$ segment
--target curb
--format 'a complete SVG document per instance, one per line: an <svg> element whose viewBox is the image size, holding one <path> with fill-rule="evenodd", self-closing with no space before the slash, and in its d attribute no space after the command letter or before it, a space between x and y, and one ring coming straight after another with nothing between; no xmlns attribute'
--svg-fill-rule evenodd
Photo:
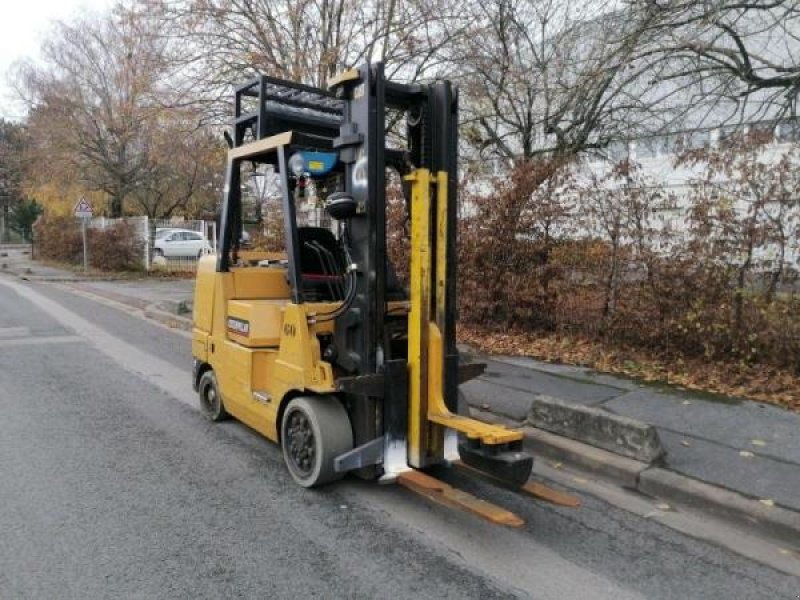
<svg viewBox="0 0 800 600"><path fill-rule="evenodd" d="M191 332L193 327L192 320L187 318L178 316L161 310L154 305L151 305L144 309L143 313L145 317L174 329L178 329Z"/></svg>
<svg viewBox="0 0 800 600"><path fill-rule="evenodd" d="M525 447L540 456L559 461L578 470L593 474L606 481L639 492L648 496L669 501L677 506L705 513L722 519L741 529L745 529L757 534L766 534L796 547L800 546L800 513L781 506L766 504L757 499L662 468L621 456L583 443L529 427L524 427Z"/></svg>
<svg viewBox="0 0 800 600"><path fill-rule="evenodd" d="M143 299L113 292L94 288L88 289L79 285L77 286L70 286L70 287L79 291L113 301L135 309L144 310L151 306L151 302Z"/></svg>
<svg viewBox="0 0 800 600"><path fill-rule="evenodd" d="M640 475L637 489L642 493L671 501L676 504L705 512L726 520L740 527L767 533L771 536L796 547L800 542L800 513L780 506L765 504L761 500L751 498L730 490L716 486L661 468L654 467L643 471Z"/></svg>
<svg viewBox="0 0 800 600"><path fill-rule="evenodd" d="M630 489L637 489L640 474L648 468L649 464L587 445L577 441L538 429L524 426L524 447L536 456L542 456L552 460L566 463L585 471L589 471L604 479Z"/></svg>
<svg viewBox="0 0 800 600"><path fill-rule="evenodd" d="M655 427L638 420L616 414L600 408L571 404L554 397L538 395L530 406L527 423L539 429L570 438L644 463L651 464L663 458L666 454Z"/></svg>
<svg viewBox="0 0 800 600"><path fill-rule="evenodd" d="M737 492L698 480L673 471L629 458L567 438L507 419L489 412L471 408L471 415L483 421L521 428L525 436L524 447L535 455L594 476L603 481L652 497L668 501L676 506L707 514L725 521L736 527L757 535L767 535L800 550L800 512L777 505L769 505L756 498L749 497Z"/></svg>
<svg viewBox="0 0 800 600"><path fill-rule="evenodd" d="M102 290L91 289L91 291L83 289L79 286L68 286L78 293L103 299L130 308L142 311L142 315L146 318L171 328L191 332L193 327L193 323L191 318L183 317L163 310L159 304L154 304L140 298L135 298Z"/></svg>

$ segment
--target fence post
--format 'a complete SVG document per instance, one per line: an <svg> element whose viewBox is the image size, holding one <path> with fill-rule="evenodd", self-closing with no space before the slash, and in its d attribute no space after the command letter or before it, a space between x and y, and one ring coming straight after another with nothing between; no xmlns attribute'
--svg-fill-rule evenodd
<svg viewBox="0 0 800 600"><path fill-rule="evenodd" d="M87 226L89 222L89 217L82 217L81 220L82 244L83 248L83 261L84 273L88 273L88 255L87 232Z"/></svg>
<svg viewBox="0 0 800 600"><path fill-rule="evenodd" d="M150 271L150 235L149 218L146 214L143 221L144 225L144 234L143 238L144 244L144 263L145 271Z"/></svg>

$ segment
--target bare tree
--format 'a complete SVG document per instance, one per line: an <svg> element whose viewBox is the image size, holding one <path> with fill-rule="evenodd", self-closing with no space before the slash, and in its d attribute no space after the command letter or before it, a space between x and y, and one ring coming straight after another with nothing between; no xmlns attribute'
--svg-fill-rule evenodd
<svg viewBox="0 0 800 600"><path fill-rule="evenodd" d="M690 102L708 106L717 121L774 118L796 113L798 92L800 88L800 5L794 0L743 1L739 0L637 0L634 5L653 14L649 26L653 34L660 40L658 45L648 50L648 54L661 56L665 68L654 79L658 81L668 81L674 86L693 86L694 94Z"/></svg>
<svg viewBox="0 0 800 600"><path fill-rule="evenodd" d="M159 127L155 128L148 137L148 160L130 197L132 207L153 219L166 219L181 211L185 216L195 215L204 217L215 211L219 193L223 186L221 165L224 165L223 144L221 138L208 128L197 128L198 115L192 109L172 109L163 112L158 120Z"/></svg>
<svg viewBox="0 0 800 600"><path fill-rule="evenodd" d="M613 140L629 136L639 131L658 129L675 116L668 113L656 114L665 100L658 91L648 89L647 81L659 60L642 56L641 50L652 42L652 9L617 10L612 3L587 0L581 3L567 3L554 0L489 0L469 5L475 25L473 34L462 38L453 55L466 69L460 77L467 95L464 139L483 156L492 156L507 160L526 160L535 156L571 157L586 151L603 149Z"/></svg>
<svg viewBox="0 0 800 600"><path fill-rule="evenodd" d="M212 108L210 115L218 120L229 115L226 103L230 86L258 73L262 73L323 87L331 76L342 70L367 61L385 61L390 77L411 80L433 75L441 70L441 50L446 43L465 29L467 21L455 0L273 0L138 0L133 10L150 15L159 22L162 34L183 49L183 75L195 81L195 91L202 91L199 99Z"/></svg>
<svg viewBox="0 0 800 600"><path fill-rule="evenodd" d="M170 65L164 44L129 13L118 10L106 17L84 17L68 23L59 22L43 47L43 63L23 63L18 70L19 89L31 106L28 126L31 133L32 151L38 163L60 162L61 173L79 177L87 188L104 192L109 197L109 214L115 217L122 215L125 200L149 172L151 137L160 126L162 82L168 78Z"/></svg>

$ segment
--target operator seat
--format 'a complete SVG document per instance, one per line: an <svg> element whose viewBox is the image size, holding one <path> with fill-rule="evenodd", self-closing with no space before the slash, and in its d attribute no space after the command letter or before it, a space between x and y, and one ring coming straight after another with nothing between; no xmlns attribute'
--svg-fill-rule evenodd
<svg viewBox="0 0 800 600"><path fill-rule="evenodd" d="M306 226L297 228L300 251L300 270L304 296L310 301L339 301L344 299L346 261L341 247L333 233L327 228Z"/></svg>
<svg viewBox="0 0 800 600"><path fill-rule="evenodd" d="M300 247L301 277L304 295L311 301L342 301L346 292L346 260L340 243L328 228L304 226L298 228L298 238ZM405 289L400 284L393 266L387 256L387 269L386 274L387 282L386 301L408 300L408 296Z"/></svg>

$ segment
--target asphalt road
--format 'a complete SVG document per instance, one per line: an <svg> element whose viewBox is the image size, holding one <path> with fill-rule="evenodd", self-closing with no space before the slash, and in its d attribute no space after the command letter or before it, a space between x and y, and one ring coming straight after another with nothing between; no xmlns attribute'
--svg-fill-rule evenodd
<svg viewBox="0 0 800 600"><path fill-rule="evenodd" d="M0 598L377 598L677 598L798 598L800 580L587 496L580 510L551 507L445 471L437 475L516 512L527 521L522 529L504 529L432 504L396 486L379 486L350 478L315 492L297 487L285 471L279 449L236 422L211 425L196 411L190 384L189 340L184 336L48 284L25 284L3 277L0 290Z"/></svg>

